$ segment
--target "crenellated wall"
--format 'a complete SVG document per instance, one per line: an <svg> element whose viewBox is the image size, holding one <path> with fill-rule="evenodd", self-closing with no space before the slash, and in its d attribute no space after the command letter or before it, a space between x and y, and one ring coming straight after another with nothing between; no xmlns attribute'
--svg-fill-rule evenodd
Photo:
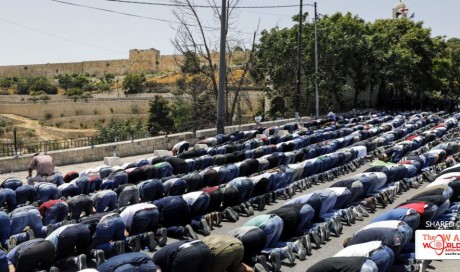
<svg viewBox="0 0 460 272"><path fill-rule="evenodd" d="M160 60L160 53L157 49L150 49L140 50L134 49L129 51L129 59L91 61L87 61L71 63L56 63L40 64L26 65L0 66L0 77L29 76L40 76L53 77L62 74L85 74L87 73L91 75L100 76L106 73L111 73L117 75L124 75L130 73L137 73L158 71Z"/></svg>
<svg viewBox="0 0 460 272"><path fill-rule="evenodd" d="M183 56L179 55L165 55L161 56L158 50L152 48L141 50L135 49L129 50L129 59L92 61L87 61L71 63L56 63L40 64L24 65L0 66L0 77L11 77L18 76L22 77L29 76L37 76L54 77L61 74L84 74L88 73L89 75L100 76L106 73L111 73L117 75L125 75L129 73L142 73L161 72L178 71L178 61L180 64L183 60ZM219 55L217 52L213 52L212 57L214 64L218 64ZM235 52L233 57L243 56L244 52ZM209 65L203 58L200 65Z"/></svg>

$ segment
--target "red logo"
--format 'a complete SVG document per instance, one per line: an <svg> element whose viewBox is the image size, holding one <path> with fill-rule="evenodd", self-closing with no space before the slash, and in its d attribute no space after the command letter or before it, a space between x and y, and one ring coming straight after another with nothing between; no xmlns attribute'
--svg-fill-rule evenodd
<svg viewBox="0 0 460 272"><path fill-rule="evenodd" d="M429 248L434 249L435 253L439 256L442 255L442 254L447 247L447 245L444 238L441 234L438 234L435 239L436 240L431 241L428 246Z"/></svg>

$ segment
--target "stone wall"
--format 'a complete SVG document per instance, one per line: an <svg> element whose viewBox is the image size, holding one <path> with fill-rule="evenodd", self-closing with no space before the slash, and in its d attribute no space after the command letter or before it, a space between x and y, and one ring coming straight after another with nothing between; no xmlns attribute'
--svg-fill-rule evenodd
<svg viewBox="0 0 460 272"><path fill-rule="evenodd" d="M129 51L129 73L142 73L158 71L160 62L160 52L154 49L140 50L134 49Z"/></svg>
<svg viewBox="0 0 460 272"><path fill-rule="evenodd" d="M184 57L180 55L165 55L161 56L158 50L152 48L143 50L133 49L129 51L129 59L90 61L67 63L58 63L38 64L24 65L0 66L0 77L29 76L40 76L53 77L62 74L88 74L97 76L101 76L105 73L111 73L117 75L125 75L129 73L142 73L179 71L177 62L181 63ZM214 64L218 65L219 59L219 52L212 52L212 59ZM243 52L234 52L233 59L243 58L245 53ZM209 65L205 59L201 59L201 65Z"/></svg>
<svg viewBox="0 0 460 272"><path fill-rule="evenodd" d="M53 77L60 74L85 74L87 73L91 75L100 76L106 73L110 73L118 75L124 75L130 73L137 73L157 71L159 69L160 53L157 49L153 49L140 50L134 49L129 51L129 59L92 61L88 61L71 63L56 63L40 64L26 65L0 66L0 77L29 76L40 76Z"/></svg>
<svg viewBox="0 0 460 272"><path fill-rule="evenodd" d="M58 166L96 161L102 161L104 157L110 157L115 155L119 157L123 157L146 154L146 158L153 155L154 150L171 150L175 143L186 140L193 146L199 140L216 135L216 129L201 130L196 132L196 138L194 138L192 132L187 132L162 136L154 137L138 140L114 143L71 149L47 152L54 158L56 166ZM10 157L0 158L0 173L17 172L27 170L27 165L30 161L32 154L28 154L17 157ZM230 133L235 131L252 129L255 125L255 123L238 126L231 126L225 127L225 132ZM282 120L266 122L262 122L262 126L275 126L295 121L293 119ZM308 119L302 119L303 123Z"/></svg>
<svg viewBox="0 0 460 272"><path fill-rule="evenodd" d="M68 117L82 115L94 115L96 111L98 115L123 114L133 114L133 109L138 113L147 114L149 109L149 100L153 100L155 95L159 95L173 103L177 101L178 97L168 93L150 93L130 95L129 97L117 97L117 93L115 91L110 95L104 95L104 97L97 97L90 99L86 102L82 100L74 101L64 96L57 96L56 98L52 95L52 99L46 103L40 102L33 103L29 101L21 101L25 96L15 95L0 97L0 114L14 114L33 119L43 119L47 113L51 114L50 118ZM244 97L243 101L249 100L250 104L243 102L241 104L242 109L247 112L253 112L257 109L259 101L265 94L261 91L243 91L240 96ZM228 101L232 101L232 94L229 94ZM186 94L181 98L190 99ZM231 104L227 105L230 109Z"/></svg>
<svg viewBox="0 0 460 272"><path fill-rule="evenodd" d="M109 115L113 113L117 114L148 113L148 99L142 100L122 100L84 102L58 103L50 103L46 104L40 103L33 104L29 103L19 104L2 104L0 107L0 113L10 114L14 114L33 119L43 119L48 114L51 118L60 117L65 117L83 115L94 115L95 111L99 115Z"/></svg>
<svg viewBox="0 0 460 272"><path fill-rule="evenodd" d="M164 72L176 71L180 71L179 67L178 67L177 63L181 63L183 61L183 57L182 56L168 55L162 55L160 58L159 71Z"/></svg>

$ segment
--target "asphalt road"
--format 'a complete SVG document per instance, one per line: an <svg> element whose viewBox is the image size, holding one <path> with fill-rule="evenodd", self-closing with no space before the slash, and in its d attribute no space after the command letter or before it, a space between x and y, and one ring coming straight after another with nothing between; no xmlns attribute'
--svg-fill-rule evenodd
<svg viewBox="0 0 460 272"><path fill-rule="evenodd" d="M426 184L426 183L417 189L411 189L398 196L393 204L388 205L385 209L379 207L375 213L369 214L370 216L361 221L356 221L355 225L349 226L344 225L343 232L339 238L332 235L329 241L318 249L314 249L311 256L307 256L307 259L303 261L296 260L296 264L292 266L283 265L281 271L286 272L295 272L306 271L307 268L320 260L335 255L342 247L342 243L345 238L351 236L358 230L369 223L373 218L385 211L393 208L418 193ZM433 261L427 271L435 271L452 272L460 271L460 260L453 260L449 261ZM65 174L69 171L75 171L79 172L87 169L94 168L102 164L103 161L63 166L58 167L59 171ZM250 219L246 217L240 217L239 221L235 223L222 222L222 226L213 228L212 234L227 234L227 232L242 225ZM320 183L306 190L301 193L297 191L295 196L315 190L329 187L333 182L361 172L368 168L367 164L357 169L357 171L337 178L330 182ZM273 210L278 208L287 200L282 200L278 199L277 202L266 206L264 211L255 211L255 215L268 213ZM10 177L14 176L24 180L28 174L25 170L21 172L0 174L0 181ZM122 162L129 162L150 156L147 154L137 156L122 158ZM175 240L169 239L168 242L169 243Z"/></svg>

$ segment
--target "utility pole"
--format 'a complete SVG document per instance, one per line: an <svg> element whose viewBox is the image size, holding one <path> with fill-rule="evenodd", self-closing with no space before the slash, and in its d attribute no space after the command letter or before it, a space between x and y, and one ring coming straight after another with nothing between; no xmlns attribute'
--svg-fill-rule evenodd
<svg viewBox="0 0 460 272"><path fill-rule="evenodd" d="M220 55L219 68L219 84L217 104L217 134L224 134L226 105L225 100L226 72L226 21L227 12L226 1L228 0L222 0L221 17Z"/></svg>
<svg viewBox="0 0 460 272"><path fill-rule="evenodd" d="M317 10L317 2L314 2L314 20L315 40L315 86L316 106L316 119L319 119L319 99L318 80L318 48L317 29L317 21L318 17Z"/></svg>
<svg viewBox="0 0 460 272"><path fill-rule="evenodd" d="M297 50L297 63L296 84L296 88L295 115L295 120L296 122L300 122L300 107L301 85L301 60L302 38L302 26L303 24L302 15L303 0L300 0L299 17L298 39Z"/></svg>

